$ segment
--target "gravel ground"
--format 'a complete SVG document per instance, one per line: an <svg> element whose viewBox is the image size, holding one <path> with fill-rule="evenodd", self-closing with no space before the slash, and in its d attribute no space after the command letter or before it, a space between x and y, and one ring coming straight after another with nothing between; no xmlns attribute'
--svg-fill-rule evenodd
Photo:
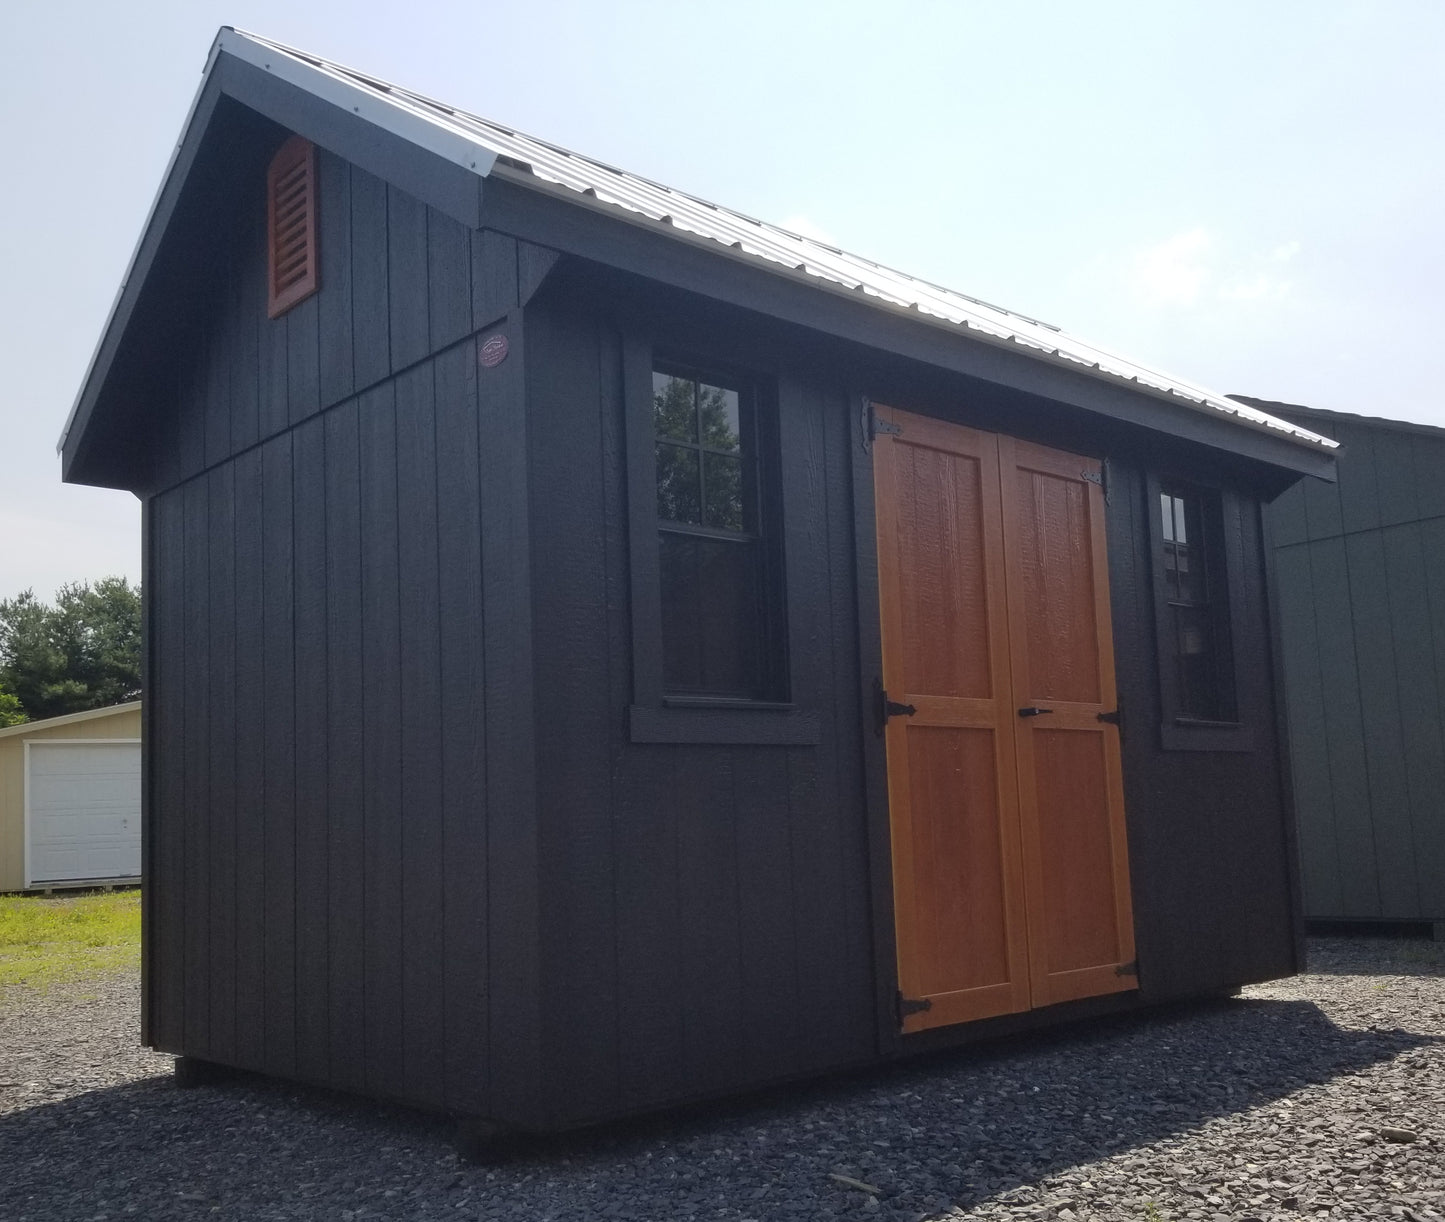
<svg viewBox="0 0 1445 1222"><path fill-rule="evenodd" d="M179 1092L169 1076L170 1060L137 1047L138 983L127 977L0 999L0 1220L117 1218L332 1219L875 1219L1164 1219L1445 1218L1445 943L1344 939L1311 942L1311 975L1247 990L1241 999L1147 1013L952 1054L754 1099L512 1149L486 1167L459 1162L446 1124L434 1118L255 1079Z"/></svg>

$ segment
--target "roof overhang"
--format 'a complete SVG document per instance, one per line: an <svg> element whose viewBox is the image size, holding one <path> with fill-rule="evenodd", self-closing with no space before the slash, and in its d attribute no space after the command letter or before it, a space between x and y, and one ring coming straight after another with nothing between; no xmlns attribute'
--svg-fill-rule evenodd
<svg viewBox="0 0 1445 1222"><path fill-rule="evenodd" d="M154 284L174 222L186 209L213 133L230 104L238 105L305 137L473 228L489 227L594 261L856 342L1238 454L1292 472L1332 479L1334 442L1255 407L1146 368L1039 322L943 289L562 150L332 63L226 27L211 48L202 83L58 446L65 480L123 486L137 462L134 417L140 412L147 333L162 315Z"/></svg>

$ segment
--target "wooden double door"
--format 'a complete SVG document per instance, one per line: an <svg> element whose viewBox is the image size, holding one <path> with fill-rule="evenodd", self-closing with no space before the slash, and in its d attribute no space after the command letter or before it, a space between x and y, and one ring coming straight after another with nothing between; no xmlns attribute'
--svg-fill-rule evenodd
<svg viewBox="0 0 1445 1222"><path fill-rule="evenodd" d="M897 410L876 406L875 472L886 741L898 961L904 1032L973 1020L1136 987L1105 544L1104 502L1099 461Z"/></svg>

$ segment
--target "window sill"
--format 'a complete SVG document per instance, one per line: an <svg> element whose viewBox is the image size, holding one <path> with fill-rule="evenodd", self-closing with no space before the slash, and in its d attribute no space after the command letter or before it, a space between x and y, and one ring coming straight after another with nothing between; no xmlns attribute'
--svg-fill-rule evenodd
<svg viewBox="0 0 1445 1222"><path fill-rule="evenodd" d="M820 722L816 713L804 712L789 704L670 698L662 708L634 705L629 708L630 739L635 743L709 744L719 745L817 745L821 740Z"/></svg>
<svg viewBox="0 0 1445 1222"><path fill-rule="evenodd" d="M1161 747L1167 751L1251 752L1255 749L1253 730L1239 723L1178 718L1161 725Z"/></svg>

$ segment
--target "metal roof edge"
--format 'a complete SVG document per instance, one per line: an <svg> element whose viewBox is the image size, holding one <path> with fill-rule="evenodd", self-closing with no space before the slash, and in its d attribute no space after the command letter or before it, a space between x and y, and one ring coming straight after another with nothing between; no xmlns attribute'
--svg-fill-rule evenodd
<svg viewBox="0 0 1445 1222"><path fill-rule="evenodd" d="M367 74L323 61L305 53L242 30L224 27L218 35L218 49L350 112L429 152L486 178L498 156L445 118L446 106L425 98L426 114L414 109L407 100L421 96L397 90Z"/></svg>
<svg viewBox="0 0 1445 1222"><path fill-rule="evenodd" d="M956 292L627 173L357 71L226 25L211 44L198 90L57 445L62 458L77 426L83 435L102 392L189 171L184 157L196 157L195 141L210 89L211 104L237 86L219 66L235 60L236 72L265 74L321 104L441 161L481 180L490 176L630 224L643 230L776 276L916 322L924 322L936 332L1018 353L1028 359L1289 443L1330 461L1339 443L1265 411L1242 396L1226 396L1136 362L1045 323ZM708 213L703 229L648 212L656 203L610 186L612 176L685 200ZM577 170L543 170L515 156L526 152L564 157ZM759 230L758 239L735 240L739 221ZM594 176L608 170L607 184ZM962 301L981 309L957 308Z"/></svg>
<svg viewBox="0 0 1445 1222"><path fill-rule="evenodd" d="M139 699L110 706L47 718L35 721L22 722L17 725L0 728L0 738L20 736L28 732L87 721L105 716L136 711L141 708L142 700Z"/></svg>
<svg viewBox="0 0 1445 1222"><path fill-rule="evenodd" d="M1383 427L1390 430L1426 436L1445 437L1445 425L1431 425L1418 422L1331 409L1317 408L1304 405L1268 400L1246 395L1230 394L1228 397L1269 413L1285 416L1298 415L1310 419Z"/></svg>
<svg viewBox="0 0 1445 1222"><path fill-rule="evenodd" d="M867 306L954 337L1009 351L1103 383L1139 393L1152 400L1177 406L1332 458L1340 443L1275 417L1249 403L1238 402L1243 411L1231 410L1230 397L1200 389L1200 399L1095 365L1089 365L1058 350L1051 351L1012 336L996 336L983 329L958 323L915 306L905 306L871 293L867 295ZM696 234L517 168L500 159L491 176L521 188L558 199L571 206L582 207L699 250L712 257L725 258L840 299L857 302L861 293L839 282L796 269L736 247L724 245L706 235ZM1147 371L1194 389L1192 384L1155 370ZM1039 324L1060 332L1051 324Z"/></svg>
<svg viewBox="0 0 1445 1222"><path fill-rule="evenodd" d="M202 72L202 78L173 149L56 444L56 454L64 456L65 447L90 398L110 369L104 353L118 326L123 327L151 262L143 257L173 189L180 189L177 174L223 54L273 75L315 97L349 112L484 179L491 171L497 156L459 129L446 124L441 114L419 113L377 86L364 84L372 79L346 68L347 78L301 52L224 25L211 44Z"/></svg>

